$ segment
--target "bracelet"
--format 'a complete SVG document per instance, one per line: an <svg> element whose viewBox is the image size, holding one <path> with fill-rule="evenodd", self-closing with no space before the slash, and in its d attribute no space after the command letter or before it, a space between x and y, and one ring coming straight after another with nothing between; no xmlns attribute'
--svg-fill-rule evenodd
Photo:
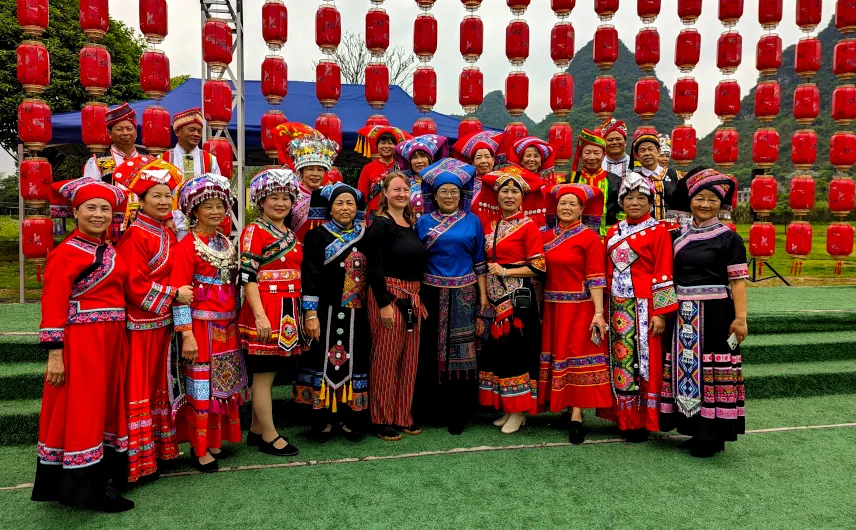
<svg viewBox="0 0 856 530"><path fill-rule="evenodd" d="M506 278L507 273L507 269L505 268L503 268L502 278Z"/></svg>
<svg viewBox="0 0 856 530"><path fill-rule="evenodd" d="M316 316L310 316L304 318L304 322L307 322L312 320L316 320L319 318Z"/></svg>
<svg viewBox="0 0 856 530"><path fill-rule="evenodd" d="M603 314L604 313L595 313L594 316L601 316L602 318Z"/></svg>

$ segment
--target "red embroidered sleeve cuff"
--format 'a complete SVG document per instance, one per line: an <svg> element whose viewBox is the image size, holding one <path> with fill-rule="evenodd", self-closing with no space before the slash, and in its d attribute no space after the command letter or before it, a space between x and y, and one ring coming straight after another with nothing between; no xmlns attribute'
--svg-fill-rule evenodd
<svg viewBox="0 0 856 530"><path fill-rule="evenodd" d="M746 263L742 264L731 265L727 266L728 279L731 281L741 279L745 279L749 278L748 267Z"/></svg>
<svg viewBox="0 0 856 530"><path fill-rule="evenodd" d="M673 282L671 280L652 285L652 294L653 316L659 316L671 313L677 310L677 294Z"/></svg>
<svg viewBox="0 0 856 530"><path fill-rule="evenodd" d="M151 288L145 297L141 305L142 309L161 316L165 315L169 309L178 292L175 288L169 286L165 286L157 283L153 283Z"/></svg>
<svg viewBox="0 0 856 530"><path fill-rule="evenodd" d="M39 334L40 344L47 349L59 349L63 348L64 340L64 328L40 328Z"/></svg>

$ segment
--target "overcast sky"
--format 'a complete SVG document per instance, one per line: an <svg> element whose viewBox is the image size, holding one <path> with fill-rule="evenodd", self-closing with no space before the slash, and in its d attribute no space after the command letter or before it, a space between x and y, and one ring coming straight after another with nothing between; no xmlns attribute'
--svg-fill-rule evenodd
<svg viewBox="0 0 856 530"><path fill-rule="evenodd" d="M461 113L457 92L457 78L465 64L459 52L459 23L467 13L459 0L439 0L431 12L437 18L439 26L439 48L431 64L437 70L439 85L437 111L445 113ZM530 57L523 67L530 78L530 107L526 110L529 116L538 122L550 112L548 99L549 81L556 69L549 52L550 30L556 21L548 0L534 0L524 16L530 24ZM162 47L169 56L172 76L184 74L199 77L201 70L200 4L193 0L169 0L169 33ZM717 126L718 121L713 111L713 88L721 76L716 67L716 41L723 29L717 18L717 1L707 0L701 17L695 26L702 35L702 59L694 72L701 89L699 108L692 121L700 137ZM289 11L289 39L282 52L288 64L290 80L314 81L312 62L322 56L314 41L314 16L319 0L285 0ZM503 88L505 78L511 67L504 54L504 30L512 15L503 0L485 0L478 14L485 22L485 52L478 64L485 76L485 92ZM675 37L683 27L677 15L677 0L663 0L661 13L656 22L661 38L661 61L655 71L670 90L680 73L673 63ZM268 51L261 35L261 10L264 0L244 0L245 48L245 70L247 79L259 79L262 60ZM757 19L757 1L748 1L737 29L743 36L743 62L736 75L745 95L756 80L755 47L762 30ZM414 1L406 0L386 0L384 7L391 17L391 43L412 49L414 19L419 11ZM590 0L579 0L570 17L576 32L576 49L580 48L592 38L598 22ZM618 29L620 37L630 50L634 49L635 35L643 25L636 15L635 1L623 0L613 23ZM343 30L364 33L365 13L371 6L370 0L340 0L336 5L342 14ZM786 2L783 21L777 29L785 48L797 42L803 35L795 24L795 10L792 2ZM138 29L138 1L114 0L110 3L111 15ZM834 2L824 2L823 28L834 13ZM827 61L831 59L831 50L823 50ZM8 169L8 160L0 164L0 169ZM576 90L591 90L577 85ZM672 110L661 107L660 113Z"/></svg>

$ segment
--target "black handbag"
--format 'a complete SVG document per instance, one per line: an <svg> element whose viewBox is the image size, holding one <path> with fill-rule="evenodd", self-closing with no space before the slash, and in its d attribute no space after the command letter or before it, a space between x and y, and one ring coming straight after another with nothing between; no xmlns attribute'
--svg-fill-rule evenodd
<svg viewBox="0 0 856 530"><path fill-rule="evenodd" d="M532 306L532 292L528 287L515 288L511 293L511 300L515 315L519 317ZM493 257L493 261L496 263L498 230L498 224L497 228L494 232ZM507 292L507 286L504 278L500 277L503 287Z"/></svg>
<svg viewBox="0 0 856 530"><path fill-rule="evenodd" d="M416 315L413 309L412 301L407 298L396 298L394 302L400 312L401 312L408 332L412 332L416 324Z"/></svg>

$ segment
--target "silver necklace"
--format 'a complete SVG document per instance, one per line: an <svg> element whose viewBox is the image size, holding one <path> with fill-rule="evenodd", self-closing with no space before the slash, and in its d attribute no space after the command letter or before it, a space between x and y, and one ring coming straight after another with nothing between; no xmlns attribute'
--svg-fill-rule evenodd
<svg viewBox="0 0 856 530"><path fill-rule="evenodd" d="M194 247L196 252L199 257L214 267L219 271L221 279L225 285L231 283L232 271L236 269L238 264L237 255L235 248L229 240L220 234L215 232L212 238L221 238L226 247L226 250L216 250L212 248L201 239L194 230L192 234L194 238Z"/></svg>

